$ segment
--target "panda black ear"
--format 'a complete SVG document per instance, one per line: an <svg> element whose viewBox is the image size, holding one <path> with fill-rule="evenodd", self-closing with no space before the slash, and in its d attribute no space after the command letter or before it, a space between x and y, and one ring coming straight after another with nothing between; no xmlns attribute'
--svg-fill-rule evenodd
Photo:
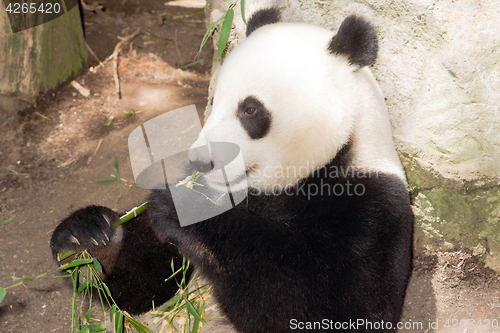
<svg viewBox="0 0 500 333"><path fill-rule="evenodd" d="M348 57L350 63L353 65L359 66L359 68L372 64L376 59L378 50L378 43L375 28L369 21L359 16L351 15L344 20L339 29L336 36L334 36L330 42L328 49L332 54L342 54Z"/></svg>
<svg viewBox="0 0 500 333"><path fill-rule="evenodd" d="M262 9L254 13L248 21L247 24L246 36L248 37L252 32L261 27L265 25L272 24L279 22L279 11L275 8L269 8L265 9Z"/></svg>

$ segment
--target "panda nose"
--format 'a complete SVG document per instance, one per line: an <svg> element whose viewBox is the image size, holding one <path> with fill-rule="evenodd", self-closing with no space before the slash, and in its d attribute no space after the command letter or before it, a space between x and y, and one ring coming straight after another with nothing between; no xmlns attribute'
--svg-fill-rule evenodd
<svg viewBox="0 0 500 333"><path fill-rule="evenodd" d="M189 161L190 165L196 170L200 172L205 173L210 171L214 169L214 164L211 158L209 150L207 145L194 148L191 148L188 153Z"/></svg>
<svg viewBox="0 0 500 333"><path fill-rule="evenodd" d="M205 173L210 171L214 169L214 165L212 161L207 162L200 160L190 160L190 165L196 170L200 172Z"/></svg>

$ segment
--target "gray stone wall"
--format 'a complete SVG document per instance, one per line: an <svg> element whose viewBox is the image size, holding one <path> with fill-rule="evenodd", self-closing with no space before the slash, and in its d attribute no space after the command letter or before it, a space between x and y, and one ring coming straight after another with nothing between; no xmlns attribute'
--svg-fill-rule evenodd
<svg viewBox="0 0 500 333"><path fill-rule="evenodd" d="M346 16L353 13L365 16L377 26L380 44L379 56L372 69L385 95L393 129L394 139L407 173L415 216L415 246L431 251L466 248L482 258L488 267L500 273L500 2L496 0L403 0L399 1L375 0L354 1L342 0L246 0L246 19L257 9L275 6L279 7L284 21L307 22L336 30ZM233 29L227 51L231 51L237 43L244 39L245 26L241 18L238 5L235 9ZM217 20L234 0L208 0L206 12L211 21ZM212 80L214 80L221 63L215 56ZM214 35L215 48L218 41L217 31Z"/></svg>

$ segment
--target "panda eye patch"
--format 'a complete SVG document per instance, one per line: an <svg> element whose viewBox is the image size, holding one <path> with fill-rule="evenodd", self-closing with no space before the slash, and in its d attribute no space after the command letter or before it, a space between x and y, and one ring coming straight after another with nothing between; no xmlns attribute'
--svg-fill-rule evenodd
<svg viewBox="0 0 500 333"><path fill-rule="evenodd" d="M237 116L245 130L251 139L255 140L263 138L269 132L271 124L271 114L260 100L253 96L248 96L243 101L238 104Z"/></svg>

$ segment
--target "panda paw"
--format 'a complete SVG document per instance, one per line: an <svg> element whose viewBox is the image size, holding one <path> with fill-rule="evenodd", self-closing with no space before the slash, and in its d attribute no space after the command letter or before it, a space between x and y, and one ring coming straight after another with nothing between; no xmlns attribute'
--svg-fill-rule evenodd
<svg viewBox="0 0 500 333"><path fill-rule="evenodd" d="M108 208L100 206L89 206L84 208L77 210L59 224L54 231L50 243L54 256L58 254L71 250L75 251L90 250L94 250L102 248L113 242L114 235L121 230L112 226L119 221L119 215L115 212Z"/></svg>

